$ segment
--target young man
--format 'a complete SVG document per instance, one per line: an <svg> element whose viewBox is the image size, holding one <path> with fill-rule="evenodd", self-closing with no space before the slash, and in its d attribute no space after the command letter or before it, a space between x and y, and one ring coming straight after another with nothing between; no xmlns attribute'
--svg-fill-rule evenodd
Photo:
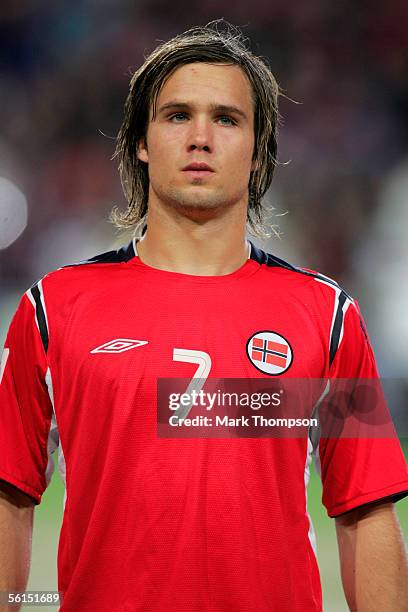
<svg viewBox="0 0 408 612"><path fill-rule="evenodd" d="M0 478L4 482L0 508L0 590L24 590L27 579L33 504L39 504L52 468L51 453L60 446L60 468L66 483L66 500L59 552L59 588L64 595L61 611L73 611L314 612L322 609L320 583L306 503L305 487L313 446L308 437L160 437L157 433L157 380L165 378L200 380L203 388L209 379L375 379L378 375L357 304L331 280L319 274L294 267L254 247L246 239L246 222L258 229L262 221L261 199L271 182L276 156L278 86L266 65L248 51L239 35L210 28L197 28L159 46L133 76L117 147L128 210L113 215L118 226L135 228L136 238L126 247L50 273L24 295L8 332L1 368ZM408 491L407 469L397 440L390 439L323 438L314 446L322 468L323 501L336 522L344 587L350 610L407 611L407 564L393 503Z"/></svg>

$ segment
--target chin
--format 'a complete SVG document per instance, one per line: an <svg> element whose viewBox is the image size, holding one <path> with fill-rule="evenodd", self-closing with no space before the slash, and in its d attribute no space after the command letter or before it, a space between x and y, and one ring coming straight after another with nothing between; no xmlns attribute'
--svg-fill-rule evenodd
<svg viewBox="0 0 408 612"><path fill-rule="evenodd" d="M165 195L165 199L170 203L178 207L196 209L213 209L221 206L225 206L226 204L225 194L214 193L213 189L200 188L196 188L186 190L182 189L169 192Z"/></svg>

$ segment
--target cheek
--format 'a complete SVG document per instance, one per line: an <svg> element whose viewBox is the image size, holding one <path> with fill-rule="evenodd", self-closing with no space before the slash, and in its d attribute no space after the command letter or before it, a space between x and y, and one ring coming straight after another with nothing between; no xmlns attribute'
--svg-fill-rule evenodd
<svg viewBox="0 0 408 612"><path fill-rule="evenodd" d="M182 145L182 133L174 133L178 130L172 130L160 130L160 132L152 132L149 137L148 142L149 161L154 164L159 163L165 165L171 165L179 151Z"/></svg>
<svg viewBox="0 0 408 612"><path fill-rule="evenodd" d="M244 163L247 159L252 160L252 158L254 147L254 140L253 136L249 131L245 131L239 134L232 132L228 133L226 129L223 134L217 134L216 147L227 158L235 157L239 163Z"/></svg>
<svg viewBox="0 0 408 612"><path fill-rule="evenodd" d="M244 141L239 143L234 143L234 146L228 147L229 150L225 157L227 163L228 169L231 174L231 180L233 176L236 181L236 177L240 177L240 182L245 181L247 176L252 171L253 158L253 148L250 143L252 142Z"/></svg>
<svg viewBox="0 0 408 612"><path fill-rule="evenodd" d="M149 181L158 188L163 187L179 179L175 171L179 167L180 151L182 140L182 135L172 125L172 129L168 129L163 125L152 123L149 127L147 137L148 171Z"/></svg>
<svg viewBox="0 0 408 612"><path fill-rule="evenodd" d="M177 159L176 143L174 141L174 137L170 138L163 137L163 134L157 135L152 134L148 141L148 152L149 158L148 167L149 179L152 184L158 186L164 186L175 181L175 171L179 165Z"/></svg>

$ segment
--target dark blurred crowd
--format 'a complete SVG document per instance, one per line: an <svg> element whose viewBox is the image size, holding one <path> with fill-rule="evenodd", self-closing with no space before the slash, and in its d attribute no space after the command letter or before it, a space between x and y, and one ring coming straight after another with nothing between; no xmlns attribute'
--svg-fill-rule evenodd
<svg viewBox="0 0 408 612"><path fill-rule="evenodd" d="M106 221L113 204L125 205L113 153L130 74L157 43L190 27L222 17L241 27L250 40L253 51L269 59L270 66L289 99L281 98L280 166L268 199L283 216L275 218L285 234L274 251L290 253L297 263L313 267L353 286L353 253L378 205L377 195L383 176L405 156L408 134L408 96L406 26L408 13L407 2L301 0L262 0L249 4L240 0L232 3L203 0L195 4L182 0L172 4L159 0L140 1L90 0L23 0L0 3L0 175L12 180L27 196L30 223L20 238L0 255L1 282L3 287L26 287L48 270L62 264L94 254L93 247L109 248L116 234Z"/></svg>

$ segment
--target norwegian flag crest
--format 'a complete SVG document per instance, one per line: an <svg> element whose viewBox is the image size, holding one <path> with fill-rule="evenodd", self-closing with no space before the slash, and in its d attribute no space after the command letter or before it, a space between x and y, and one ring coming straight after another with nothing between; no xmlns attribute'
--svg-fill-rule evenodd
<svg viewBox="0 0 408 612"><path fill-rule="evenodd" d="M269 375L280 375L290 368L293 358L293 351L288 341L281 335L272 331L259 331L249 338L246 349L248 357L253 365L260 371Z"/></svg>

